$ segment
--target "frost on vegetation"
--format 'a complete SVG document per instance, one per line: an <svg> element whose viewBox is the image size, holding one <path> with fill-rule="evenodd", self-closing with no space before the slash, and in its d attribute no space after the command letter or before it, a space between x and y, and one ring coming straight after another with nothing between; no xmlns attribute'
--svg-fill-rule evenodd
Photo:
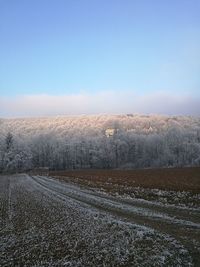
<svg viewBox="0 0 200 267"><path fill-rule="evenodd" d="M199 209L200 205L200 194L194 193L187 191L178 191L167 190L153 189L138 187L128 187L121 185L117 187L116 186L116 190L114 189L110 192L108 193L117 197L128 199L137 199L151 201L157 203L159 203L165 205L173 205L181 207L185 207L190 208ZM103 189L99 191L106 191Z"/></svg>
<svg viewBox="0 0 200 267"><path fill-rule="evenodd" d="M63 201L57 196L52 194L41 186L36 186L34 180L30 179L26 176L19 175L10 177L0 177L0 195L1 219L0 240L1 244L0 249L0 260L1 266L91 266L179 266L191 266L191 259L187 251L175 240L165 235L159 234L151 229L130 223L126 223L99 211L82 205L78 202L74 201ZM9 209L8 205L9 199L8 197L9 187L11 188L11 203L12 216L8 216Z"/></svg>
<svg viewBox="0 0 200 267"><path fill-rule="evenodd" d="M200 118L188 117L171 117L151 115L151 116L134 115L130 116L124 115L100 115L98 116L51 117L47 118L17 119L2 119L0 126L0 171L20 171L29 169L35 167L47 166L55 170L74 169L91 168L95 169L102 168L116 168L131 169L136 168L198 166L200 165ZM108 137L106 133L107 129L113 129L113 134Z"/></svg>
<svg viewBox="0 0 200 267"><path fill-rule="evenodd" d="M151 206L156 204L152 203L154 202L136 201L132 202L120 201L124 198L119 199L111 197L107 194L101 194L99 191L91 190L71 184L66 184L53 179L41 176L35 176L31 178L36 182L36 185L48 191L48 194L55 196L64 201L67 199L67 202L72 201L74 206L74 200L78 201L83 206L87 208L87 211L91 211L91 206L94 208L99 208L103 211L108 211L115 214L119 212L125 214L134 218L134 216L145 216L154 219L159 220L163 220L167 221L171 223L176 223L199 228L200 224L188 220L188 216L184 217L179 217L175 218L162 209L158 210Z"/></svg>

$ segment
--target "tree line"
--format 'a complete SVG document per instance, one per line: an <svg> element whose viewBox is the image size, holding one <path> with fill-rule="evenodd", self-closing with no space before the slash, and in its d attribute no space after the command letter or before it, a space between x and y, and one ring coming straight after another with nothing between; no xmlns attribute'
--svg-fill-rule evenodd
<svg viewBox="0 0 200 267"><path fill-rule="evenodd" d="M85 134L76 127L73 132L63 134L56 134L51 131L42 132L38 131L36 134L24 135L16 134L15 131L4 131L0 138L0 172L18 172L30 170L39 167L48 167L52 170L79 169L86 168L101 169L120 168L122 169L141 168L189 166L200 166L200 127L195 127L185 128L177 126L173 126L161 131L155 131L149 130L148 132L142 131L138 132L122 127L116 121L110 125L106 125L107 128L111 126L113 131L111 135L106 135L105 126L101 130L95 133L92 129L88 129Z"/></svg>

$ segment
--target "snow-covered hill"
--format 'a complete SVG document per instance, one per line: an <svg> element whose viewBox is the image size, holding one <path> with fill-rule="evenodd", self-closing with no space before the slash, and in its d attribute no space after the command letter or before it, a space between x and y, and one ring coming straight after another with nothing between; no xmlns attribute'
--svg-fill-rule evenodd
<svg viewBox="0 0 200 267"><path fill-rule="evenodd" d="M39 118L0 119L0 155L1 169L20 169L25 167L40 166L49 166L54 169L77 168L121 168L150 167L173 166L188 166L200 164L200 117L190 117L176 116L170 117L158 115L140 115L128 114L126 115L104 115L82 116L66 116ZM8 133L12 134L9 142Z"/></svg>

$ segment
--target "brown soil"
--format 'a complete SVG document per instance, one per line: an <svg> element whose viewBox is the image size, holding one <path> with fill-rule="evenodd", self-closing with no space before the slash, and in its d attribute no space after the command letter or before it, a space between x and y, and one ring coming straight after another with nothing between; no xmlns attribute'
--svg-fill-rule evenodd
<svg viewBox="0 0 200 267"><path fill-rule="evenodd" d="M124 185L128 187L140 187L153 189L154 188L164 190L185 191L189 191L193 193L200 193L200 167L194 167L190 168L174 168L152 169L126 170L84 170L62 171L54 171L50 172L50 176L58 176L62 179L65 180L69 179L80 184L90 186L100 186L106 189L112 189L109 187Z"/></svg>

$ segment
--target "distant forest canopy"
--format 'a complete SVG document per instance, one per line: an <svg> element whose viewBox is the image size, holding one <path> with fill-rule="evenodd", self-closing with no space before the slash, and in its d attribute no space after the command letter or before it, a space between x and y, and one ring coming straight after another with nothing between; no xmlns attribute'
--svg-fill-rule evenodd
<svg viewBox="0 0 200 267"><path fill-rule="evenodd" d="M88 168L124 168L128 169L135 168L165 167L186 166L200 166L200 117L191 117L175 116L171 117L156 115L138 115L128 114L126 115L108 115L52 117L42 118L10 119L0 119L0 171L23 171L39 167L48 167L53 170L75 169Z"/></svg>

